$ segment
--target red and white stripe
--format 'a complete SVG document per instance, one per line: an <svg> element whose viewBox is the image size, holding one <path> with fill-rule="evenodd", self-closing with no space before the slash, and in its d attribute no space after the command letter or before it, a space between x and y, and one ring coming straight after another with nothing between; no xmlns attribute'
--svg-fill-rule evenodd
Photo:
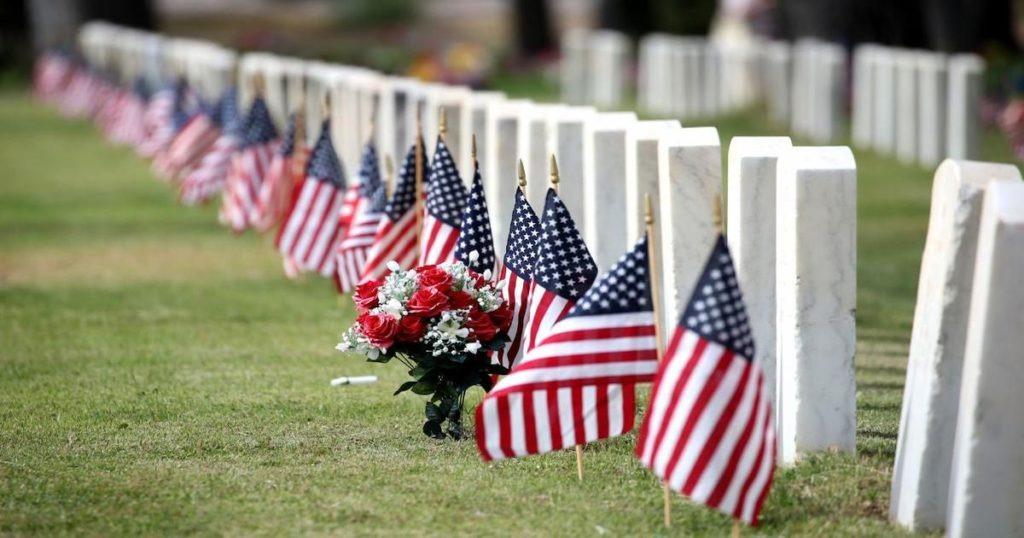
<svg viewBox="0 0 1024 538"><path fill-rule="evenodd" d="M764 391L763 373L757 364L736 354L731 350L680 326L674 334L657 377L649 408L639 435L636 451L638 458L672 489L753 525L769 489L775 466L775 436L768 396Z"/></svg>
<svg viewBox="0 0 1024 538"><path fill-rule="evenodd" d="M266 172L275 153L276 142L264 144L256 144L245 148L232 157L226 184L221 211L221 218L236 234L241 232L256 222L259 192Z"/></svg>
<svg viewBox="0 0 1024 538"><path fill-rule="evenodd" d="M526 315L526 323L523 341L525 347L523 351L527 353L538 345L547 335L555 324L559 321L571 310L575 303L541 286L535 286L530 294L528 311Z"/></svg>
<svg viewBox="0 0 1024 538"><path fill-rule="evenodd" d="M292 260L305 270L314 271L324 276L331 276L335 269L335 252L340 230L339 215L344 204L345 192L338 189L330 182L307 176L288 217L280 230L277 242L279 251L288 259Z"/></svg>
<svg viewBox="0 0 1024 538"><path fill-rule="evenodd" d="M506 347L499 351L496 355L497 362L505 367L509 367L519 361L525 349L524 337L527 333L530 297L535 287L533 280L522 277L502 263L499 275L499 282L506 282L501 294L512 311L512 320L508 332L510 341Z"/></svg>
<svg viewBox="0 0 1024 538"><path fill-rule="evenodd" d="M160 153L154 163L154 169L167 178L174 179L179 177L198 165L204 155L209 151L220 135L219 129L206 114L200 113L192 116L170 142L165 151Z"/></svg>
<svg viewBox="0 0 1024 538"><path fill-rule="evenodd" d="M652 380L657 366L657 357L652 312L646 311L592 316L573 316L558 323L544 341L525 356L488 394L477 410L477 444L482 457L487 461L544 453L622 434L632 429L634 422L635 384Z"/></svg>
<svg viewBox="0 0 1024 538"><path fill-rule="evenodd" d="M307 161L309 154L309 149L305 147L295 149L292 154L285 155L277 151L272 160L260 191L257 203L257 216L255 227L262 232L272 228L282 221L285 216L294 195L296 195L304 166L299 165Z"/></svg>
<svg viewBox="0 0 1024 538"><path fill-rule="evenodd" d="M426 211L424 216L422 242L417 265L428 265L446 263L454 261L455 248L459 237L460 229L450 225Z"/></svg>
<svg viewBox="0 0 1024 538"><path fill-rule="evenodd" d="M144 140L135 148L140 157L148 158L155 156L170 140L174 133L173 116L175 93L173 89L166 88L156 92L146 108L143 120L145 135Z"/></svg>
<svg viewBox="0 0 1024 538"><path fill-rule="evenodd" d="M411 269L417 260L417 226L416 217L417 205L408 210L397 221L393 221L385 214L382 218L375 235L372 247L369 249L360 282L381 278L387 271L387 262L394 261L403 269Z"/></svg>
<svg viewBox="0 0 1024 538"><path fill-rule="evenodd" d="M340 293L348 293L354 290L360 279L367 262L367 257L372 246L383 215L381 211L375 211L370 198L361 198L347 232L340 242L338 247L336 259L336 284Z"/></svg>
<svg viewBox="0 0 1024 538"><path fill-rule="evenodd" d="M223 189L230 165L232 155L238 150L239 140L235 135L228 133L222 133L209 151L202 158L197 166L186 176L181 185L180 200L187 205L197 205L208 201Z"/></svg>

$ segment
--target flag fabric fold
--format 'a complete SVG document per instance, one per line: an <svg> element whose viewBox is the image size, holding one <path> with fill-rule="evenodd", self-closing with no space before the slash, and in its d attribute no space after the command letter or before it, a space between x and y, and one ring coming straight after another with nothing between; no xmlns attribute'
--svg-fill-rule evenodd
<svg viewBox="0 0 1024 538"><path fill-rule="evenodd" d="M359 282L381 278L385 274L388 262L395 261L403 269L411 269L417 260L417 224L416 183L416 144L409 150L399 171L394 191L385 206L371 246L367 252L366 261Z"/></svg>
<svg viewBox="0 0 1024 538"><path fill-rule="evenodd" d="M366 262L366 258L375 236L387 202L385 185L381 182L379 161L375 147L372 143L368 143L364 150L360 164L358 184L353 186L357 189L357 202L353 209L353 215L345 225L344 235L339 240L336 256L336 286L340 294L353 291L358 283Z"/></svg>
<svg viewBox="0 0 1024 538"><path fill-rule="evenodd" d="M206 202L223 190L232 156L237 150L244 134L244 117L238 109L237 90L232 87L224 91L218 102L215 113L210 116L220 128L219 136L210 149L200 160L198 164L187 174L181 184L179 198L185 205L198 205Z"/></svg>
<svg viewBox="0 0 1024 538"><path fill-rule="evenodd" d="M346 182L341 164L335 151L330 132L330 120L324 119L321 130L307 166L305 177L287 217L280 228L276 241L279 252L284 256L286 263L292 263L301 270L316 272L329 278L335 272L335 254L340 231L339 216L344 200L346 189Z"/></svg>
<svg viewBox="0 0 1024 538"><path fill-rule="evenodd" d="M510 368L522 356L524 349L524 338L527 333L527 325L530 297L534 287L533 270L537 254L537 243L541 230L541 223L522 189L516 188L509 236L499 274L499 282L504 282L502 293L512 312L512 320L509 331L510 341L496 355L497 363Z"/></svg>
<svg viewBox="0 0 1024 538"><path fill-rule="evenodd" d="M761 366L754 361L754 344L729 249L723 237L719 236L692 295L669 342L655 379L650 402L640 429L636 450L637 458L673 490L754 526L772 480L775 467L775 435L771 409Z"/></svg>
<svg viewBox="0 0 1024 538"><path fill-rule="evenodd" d="M466 193L456 165L443 139L439 136L427 177L425 188L426 197L424 218L420 241L418 265L431 265L453 261L456 243L459 237L462 213L465 202Z"/></svg>
<svg viewBox="0 0 1024 538"><path fill-rule="evenodd" d="M276 129L264 99L258 95L250 107L238 150L232 155L225 184L220 219L238 234L251 226L256 221L258 197L265 175L278 144Z"/></svg>
<svg viewBox="0 0 1024 538"><path fill-rule="evenodd" d="M493 274L495 267L496 258L488 208L484 192L484 187L478 164L475 161L473 182L469 191L463 210L460 225L460 230L454 253L454 259L462 262L470 268L481 274L489 270Z"/></svg>
<svg viewBox="0 0 1024 538"><path fill-rule="evenodd" d="M264 232L274 227L284 218L293 195L297 187L303 179L304 164L308 156L308 150L298 132L298 128L305 128L294 112L289 117L282 140L274 154L259 192L256 208L255 228L259 231Z"/></svg>
<svg viewBox="0 0 1024 538"><path fill-rule="evenodd" d="M582 295L565 317L555 324L541 342L527 353L487 395L476 411L477 444L482 458L487 461L544 453L623 434L633 428L635 412L635 387L637 383L651 381L657 366L657 348L649 278L648 240L644 237Z"/></svg>

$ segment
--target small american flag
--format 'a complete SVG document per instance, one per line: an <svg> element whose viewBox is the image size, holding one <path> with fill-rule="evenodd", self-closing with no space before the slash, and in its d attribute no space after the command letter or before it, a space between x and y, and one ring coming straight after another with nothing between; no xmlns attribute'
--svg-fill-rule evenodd
<svg viewBox="0 0 1024 538"><path fill-rule="evenodd" d="M525 339L527 352L541 342L556 322L566 315L576 302L590 287L597 275L597 268L568 210L553 189L549 189L541 222L541 235L538 242L537 258L533 268L534 289L531 293Z"/></svg>
<svg viewBox="0 0 1024 538"><path fill-rule="evenodd" d="M176 179L185 174L198 164L203 156L207 153L216 141L220 134L220 130L211 118L211 110L214 106L203 103L195 113L191 115L169 144L167 148L158 158L154 165L158 172L171 179Z"/></svg>
<svg viewBox="0 0 1024 538"><path fill-rule="evenodd" d="M373 240L373 244L368 251L360 282L379 278L385 274L388 261L396 261L402 269L411 269L417 258L417 245L416 162L416 145L414 144L408 152L399 172L394 192L385 207Z"/></svg>
<svg viewBox="0 0 1024 538"><path fill-rule="evenodd" d="M514 205L505 254L499 275L499 281L504 281L505 285L502 290L503 297L512 310L512 320L509 330L510 341L497 355L498 362L505 367L510 367L521 357L527 332L527 315L529 311L530 297L534 287L533 270L537 253L537 244L541 231L540 220L529 203L522 189L516 188Z"/></svg>
<svg viewBox="0 0 1024 538"><path fill-rule="evenodd" d="M754 344L729 250L723 237L719 236L692 296L670 341L654 382L650 404L641 427L636 449L638 458L673 490L752 525L756 524L760 510L771 483L775 466L775 436L769 399L760 365L754 362Z"/></svg>
<svg viewBox="0 0 1024 538"><path fill-rule="evenodd" d="M289 203L298 182L302 179L295 169L295 159L297 154L301 159L306 149L296 135L297 115L294 113L289 116L284 135L271 161L264 181L261 186L257 202L256 218L255 227L261 231L266 231L277 225L287 211Z"/></svg>
<svg viewBox="0 0 1024 538"><path fill-rule="evenodd" d="M657 367L657 348L648 272L649 257L647 239L643 238L586 292L564 318L555 325L539 345L531 350L488 394L477 409L477 444L482 457L487 461L547 452L623 434L633 428L635 412L635 384L652 380Z"/></svg>
<svg viewBox="0 0 1024 538"><path fill-rule="evenodd" d="M358 283L366 262L366 258L375 236L387 201L385 188L380 179L379 161L374 145L369 142L364 150L359 171L360 180L357 186L359 199L344 236L340 240L336 257L336 286L340 293L350 293Z"/></svg>
<svg viewBox="0 0 1024 538"><path fill-rule="evenodd" d="M211 118L220 128L220 135L212 147L202 158L200 162L185 178L181 185L180 200L187 205L196 205L206 202L222 190L227 176L231 159L242 140L244 123L244 116L238 111L237 90L232 86L224 92Z"/></svg>
<svg viewBox="0 0 1024 538"><path fill-rule="evenodd" d="M335 270L335 256L340 229L338 216L341 210L346 190L346 182L341 163L335 151L330 132L330 120L323 120L320 135L315 145L306 170L306 176L298 195L278 235L277 242L278 248L287 261L291 260L302 270L313 271L325 276L331 276Z"/></svg>
<svg viewBox="0 0 1024 538"><path fill-rule="evenodd" d="M182 79L166 86L155 93L148 104L144 118L146 137L136 149L139 155L147 158L154 157L165 148L175 133L177 113L183 103L183 93L188 89Z"/></svg>
<svg viewBox="0 0 1024 538"><path fill-rule="evenodd" d="M476 272L482 274L486 271L494 271L496 259L488 209L484 193L484 187L479 168L479 163L475 163L473 180L462 215L459 235L454 254L455 259L461 261ZM474 252L478 253L475 258L470 255Z"/></svg>
<svg viewBox="0 0 1024 538"><path fill-rule="evenodd" d="M254 100L247 115L242 141L238 151L232 156L225 187L221 216L234 232L240 233L256 222L258 197L265 175L278 144L276 129L264 99L258 96Z"/></svg>
<svg viewBox="0 0 1024 538"><path fill-rule="evenodd" d="M426 185L426 211L421 235L418 265L431 265L452 261L459 234L463 207L465 203L466 193L456 165L443 139L439 137L430 168Z"/></svg>
<svg viewBox="0 0 1024 538"><path fill-rule="evenodd" d="M143 121L148 97L148 90L144 79L140 77L135 80L131 90L127 91L116 120L113 125L109 136L112 142L135 147L140 144L144 137Z"/></svg>

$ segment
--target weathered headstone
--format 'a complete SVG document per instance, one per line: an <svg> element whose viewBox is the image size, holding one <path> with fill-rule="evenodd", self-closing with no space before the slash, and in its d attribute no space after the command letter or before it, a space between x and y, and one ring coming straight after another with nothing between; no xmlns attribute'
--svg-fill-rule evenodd
<svg viewBox="0 0 1024 538"><path fill-rule="evenodd" d="M896 114L895 77L895 66L894 51L887 47L879 47L874 56L873 80L874 84L873 101L874 109L872 121L872 148L880 153L889 154L893 152L895 144L895 118Z"/></svg>
<svg viewBox="0 0 1024 538"><path fill-rule="evenodd" d="M535 104L524 111L524 116L523 120L527 126L521 134L519 145L523 148L521 157L523 161L527 180L526 192L527 198L535 208L543 207L549 182L550 145L549 141L550 121L551 117L568 106L559 104Z"/></svg>
<svg viewBox="0 0 1024 538"><path fill-rule="evenodd" d="M949 77L948 94L947 155L952 158L968 159L977 158L980 139L980 106L985 63L979 56L972 54L958 54L949 57L948 70Z"/></svg>
<svg viewBox="0 0 1024 538"><path fill-rule="evenodd" d="M589 107L567 107L552 114L549 132L549 153L556 155L560 176L560 197L580 229L585 227L583 182L584 172L584 156L583 152L586 122L596 111ZM543 208L534 208L539 211Z"/></svg>
<svg viewBox="0 0 1024 538"><path fill-rule="evenodd" d="M614 107L620 105L625 93L628 60L630 56L630 44L628 38L619 32L608 30L602 30L589 34L588 39L588 77L589 87L588 94L592 103L601 107Z"/></svg>
<svg viewBox="0 0 1024 538"><path fill-rule="evenodd" d="M853 64L852 115L852 136L854 144L860 147L870 147L872 139L873 99L873 67L875 46L871 44L862 44L855 49Z"/></svg>
<svg viewBox="0 0 1024 538"><path fill-rule="evenodd" d="M1024 374L1024 331L1020 320L1024 308L1024 183L999 181L987 186L981 218L963 369L959 411L953 457L947 535L953 538L983 536L1020 536L1024 529L1024 459L1021 454L1024 442L1024 392L1020 389Z"/></svg>
<svg viewBox="0 0 1024 538"><path fill-rule="evenodd" d="M560 66L561 101L571 104L583 104L589 101L588 89L590 76L588 72L589 67L588 48L588 40L589 32L581 29L571 29L563 34L561 44L562 56Z"/></svg>
<svg viewBox="0 0 1024 538"><path fill-rule="evenodd" d="M942 528L946 520L949 480L969 311L975 267L978 230L985 187L995 180L1021 179L1016 166L953 160L949 159L940 164L934 176L928 233L922 260L907 371L892 487L890 517L895 522L917 532Z"/></svg>
<svg viewBox="0 0 1024 538"><path fill-rule="evenodd" d="M728 148L728 204L727 235L756 347L755 359L761 365L766 383L766 389L775 410L776 354L776 175L779 156L793 146L788 137L733 137Z"/></svg>
<svg viewBox="0 0 1024 538"><path fill-rule="evenodd" d="M491 103L505 100L505 96L502 92L475 91L470 94L469 98L470 132L476 136L478 152L477 159L482 175L487 173L486 151L487 144L486 140L488 111ZM470 162L463 170L464 176L472 177L472 165Z"/></svg>
<svg viewBox="0 0 1024 538"><path fill-rule="evenodd" d="M643 234L646 227L645 218L644 196L650 193L657 223L657 211L659 207L658 188L659 175L658 170L658 148L659 140L682 128L677 120L638 121L630 125L627 132L626 149L626 237L635 239Z"/></svg>
<svg viewBox="0 0 1024 538"><path fill-rule="evenodd" d="M681 128L661 139L658 146L659 200L659 215L665 300L664 305L664 326L672 326L689 297L716 236L713 215L714 205L722 194L721 148L717 129L711 127Z"/></svg>
<svg viewBox="0 0 1024 538"><path fill-rule="evenodd" d="M782 153L777 164L776 246L777 358L778 369L777 400L778 434L780 442L780 463L793 464L802 453L824 450L854 452L856 427L856 387L854 374L856 283L856 165L851 151L845 147L794 147Z"/></svg>
<svg viewBox="0 0 1024 538"><path fill-rule="evenodd" d="M583 236L600 271L609 270L632 242L626 235L626 140L629 126L638 120L633 112L607 112L593 115L585 125L583 191L584 201Z"/></svg>

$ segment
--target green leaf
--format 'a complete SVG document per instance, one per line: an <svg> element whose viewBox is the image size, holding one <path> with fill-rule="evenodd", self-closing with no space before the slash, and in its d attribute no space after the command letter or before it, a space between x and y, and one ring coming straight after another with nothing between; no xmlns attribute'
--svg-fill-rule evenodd
<svg viewBox="0 0 1024 538"><path fill-rule="evenodd" d="M423 364L420 364L415 367L409 371L409 375L415 379L419 380L429 373L432 368Z"/></svg>
<svg viewBox="0 0 1024 538"><path fill-rule="evenodd" d="M429 395L433 393L436 388L434 383L424 380L420 380L413 385L411 389L415 394L424 395Z"/></svg>
<svg viewBox="0 0 1024 538"><path fill-rule="evenodd" d="M393 395L397 395L412 388L416 383L416 381L408 381L401 384L397 390L395 391Z"/></svg>

